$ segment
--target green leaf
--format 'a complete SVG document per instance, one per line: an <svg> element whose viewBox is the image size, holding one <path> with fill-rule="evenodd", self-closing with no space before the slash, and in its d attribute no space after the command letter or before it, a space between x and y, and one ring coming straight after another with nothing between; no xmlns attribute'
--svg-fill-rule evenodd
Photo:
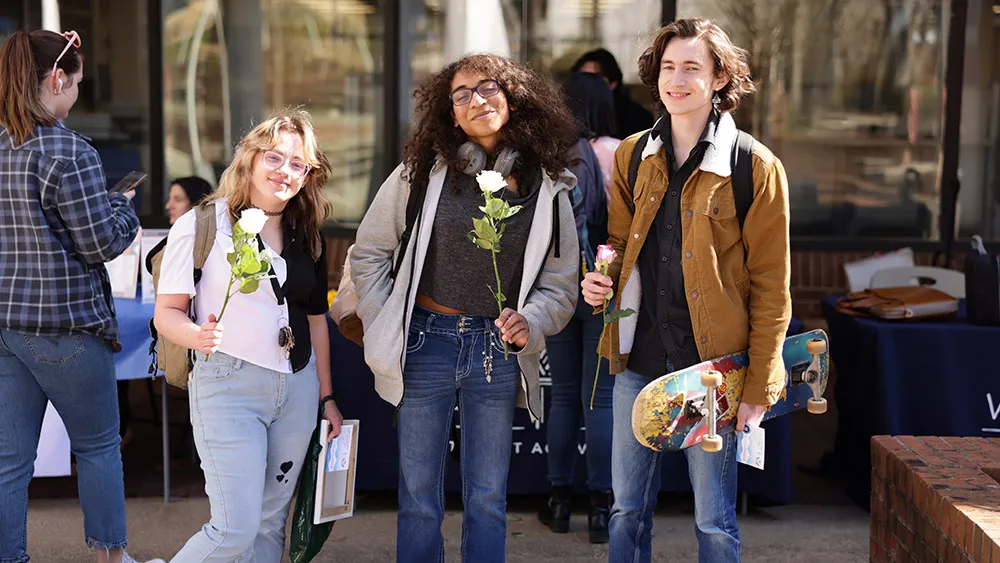
<svg viewBox="0 0 1000 563"><path fill-rule="evenodd" d="M485 250L489 250L493 247L491 246L494 244L487 240L483 239L480 238L475 241L477 245L481 248Z"/></svg>
<svg viewBox="0 0 1000 563"><path fill-rule="evenodd" d="M249 278L243 280L242 284L239 291L244 294L250 294L254 292L258 289L259 283L256 278Z"/></svg>
<svg viewBox="0 0 1000 563"><path fill-rule="evenodd" d="M506 300L506 296L501 292L499 293L497 293L496 296L497 300L501 302L505 302Z"/></svg>
<svg viewBox="0 0 1000 563"><path fill-rule="evenodd" d="M501 238L504 233L506 228L506 224L504 223L502 223L500 227L500 229L498 233L498 239L500 236Z"/></svg>
<svg viewBox="0 0 1000 563"><path fill-rule="evenodd" d="M227 253L227 261L228 261L230 265L235 267L237 264L238 256L236 252L234 251L235 252L231 252Z"/></svg>
<svg viewBox="0 0 1000 563"><path fill-rule="evenodd" d="M606 318L606 322L614 322L626 317L630 316L636 312L631 309L625 309L608 313Z"/></svg>
<svg viewBox="0 0 1000 563"><path fill-rule="evenodd" d="M488 240L486 241L494 242L498 240L496 231L491 222L485 217L481 218L473 218L474 227L474 231L478 238Z"/></svg>
<svg viewBox="0 0 1000 563"><path fill-rule="evenodd" d="M499 199L493 199L489 201L484 212L491 217L497 218L501 212L507 204L503 200Z"/></svg>
<svg viewBox="0 0 1000 563"><path fill-rule="evenodd" d="M247 233L243 230L238 221L233 226L232 231L232 235L235 243L237 238L244 239Z"/></svg>
<svg viewBox="0 0 1000 563"><path fill-rule="evenodd" d="M254 249L248 246L243 246L237 249L239 256L239 262L242 268L246 264L251 261L256 261Z"/></svg>
<svg viewBox="0 0 1000 563"><path fill-rule="evenodd" d="M477 238L474 232L471 231L467 233L467 237L471 242L476 243L477 243Z"/></svg>
<svg viewBox="0 0 1000 563"><path fill-rule="evenodd" d="M505 210L504 214L500 219L506 219L516 214L522 210L522 206L509 207L509 208Z"/></svg>

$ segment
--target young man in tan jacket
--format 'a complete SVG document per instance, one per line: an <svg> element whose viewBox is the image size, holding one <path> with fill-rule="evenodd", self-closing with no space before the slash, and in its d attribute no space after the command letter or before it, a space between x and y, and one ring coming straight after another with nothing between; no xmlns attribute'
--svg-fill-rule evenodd
<svg viewBox="0 0 1000 563"><path fill-rule="evenodd" d="M639 443L631 434L631 407L640 390L655 377L725 354L749 349L750 361L736 428L759 424L767 408L777 400L786 376L780 354L791 314L787 179L780 161L761 143L752 144L752 202L744 218L738 217L732 167L738 132L730 114L742 98L754 91L745 51L735 46L723 30L705 19L682 19L664 27L639 59L640 75L668 113L656 122L643 147L634 185L629 187L628 172L631 156L642 134L631 135L617 149L609 224L609 242L619 254L606 276L589 272L582 283L584 299L591 305L602 306L604 295L613 288L617 308L637 311L611 326L604 351L615 375L612 485L615 499L610 524L610 562L650 561L652 517L660 484L661 455ZM707 453L697 447L685 449L695 500L695 516L700 562L739 562L739 539L736 521L736 435L728 434L719 453Z"/></svg>

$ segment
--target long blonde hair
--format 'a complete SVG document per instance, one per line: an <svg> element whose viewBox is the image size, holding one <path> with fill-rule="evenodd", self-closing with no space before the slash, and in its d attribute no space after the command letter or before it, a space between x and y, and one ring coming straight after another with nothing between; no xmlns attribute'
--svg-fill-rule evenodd
<svg viewBox="0 0 1000 563"><path fill-rule="evenodd" d="M331 208L325 194L325 187L331 172L329 161L320 148L308 113L303 110L283 110L255 127L238 142L231 163L222 174L218 189L202 203L207 204L223 198L228 198L227 205L231 221L235 224L241 212L251 206L250 199L254 161L258 153L271 149L277 145L280 133L285 132L299 135L302 139L306 161L311 168L299 193L288 202L282 218L286 224L290 222L305 235L314 261L319 259L322 241L320 230L322 224L330 214Z"/></svg>

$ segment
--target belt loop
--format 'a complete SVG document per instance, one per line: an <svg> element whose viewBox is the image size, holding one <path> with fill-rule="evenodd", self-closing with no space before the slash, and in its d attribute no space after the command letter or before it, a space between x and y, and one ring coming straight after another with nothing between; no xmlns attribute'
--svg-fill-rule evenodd
<svg viewBox="0 0 1000 563"><path fill-rule="evenodd" d="M243 364L243 360L238 358L235 358L234 366L234 370L240 370Z"/></svg>
<svg viewBox="0 0 1000 563"><path fill-rule="evenodd" d="M435 314L433 312L429 312L425 320L425 325L424 330L425 332L430 331L432 325L435 318Z"/></svg>

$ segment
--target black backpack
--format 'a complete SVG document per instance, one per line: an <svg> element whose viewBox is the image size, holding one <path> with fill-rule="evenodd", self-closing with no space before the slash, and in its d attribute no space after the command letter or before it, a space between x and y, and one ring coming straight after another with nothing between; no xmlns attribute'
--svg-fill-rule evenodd
<svg viewBox="0 0 1000 563"><path fill-rule="evenodd" d="M755 139L750 135L742 131L738 131L737 141L734 146L732 157L732 186L737 214L741 231L747 214L754 198L754 186L752 164L752 147ZM633 195L638 170L642 157L642 153L651 132L647 131L639 139L631 155L628 176L629 194Z"/></svg>

